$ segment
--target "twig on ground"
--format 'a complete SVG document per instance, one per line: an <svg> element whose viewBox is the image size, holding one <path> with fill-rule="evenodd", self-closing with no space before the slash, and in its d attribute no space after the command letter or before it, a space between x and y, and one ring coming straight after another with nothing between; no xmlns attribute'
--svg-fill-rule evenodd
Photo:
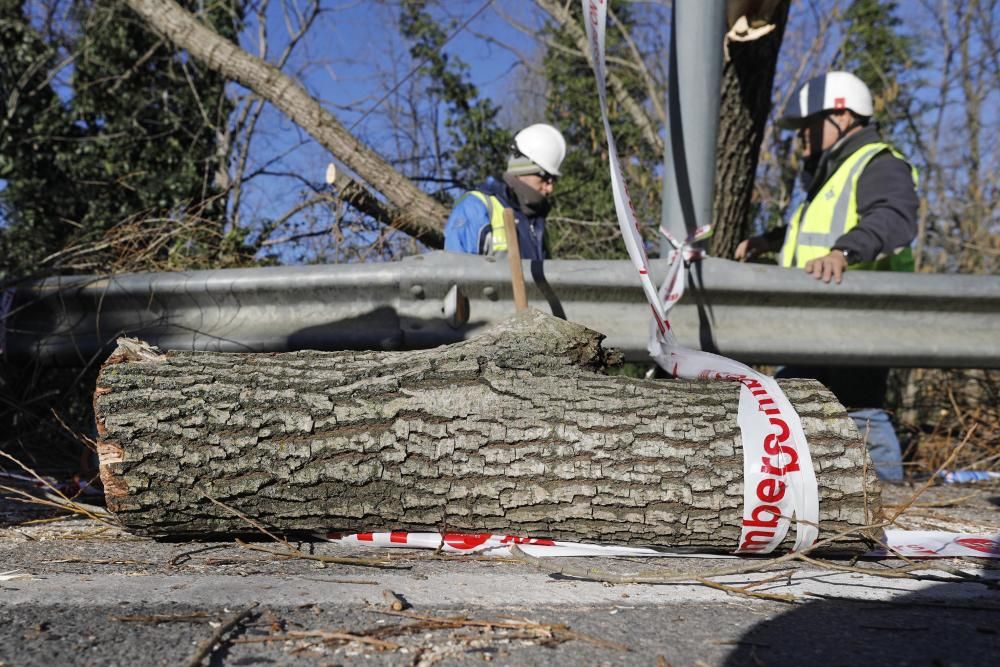
<svg viewBox="0 0 1000 667"><path fill-rule="evenodd" d="M864 568L836 563L828 560L812 558L799 553L797 560L829 570L858 573L888 578L905 578L923 580L941 581L954 583L956 579L947 579L930 575L915 574L921 571L940 571L971 583L978 583L991 588L998 588L998 582L969 573L948 564L909 561L906 565L895 567L887 567L883 569Z"/></svg>
<svg viewBox="0 0 1000 667"><path fill-rule="evenodd" d="M293 548L284 538L280 538L269 531L261 524L257 521L249 517L232 507L212 497L202 490L199 490L202 496L214 504L220 507L226 511L236 516L258 531L269 537L276 542Z"/></svg>
<svg viewBox="0 0 1000 667"><path fill-rule="evenodd" d="M233 642L241 644L252 643L266 643L280 641L287 641L299 639L320 639L321 643L334 642L341 642L345 643L356 642L373 646L381 650L398 650L402 645L364 635L344 632L315 630L313 631L289 631L283 634L260 637L250 637L238 639Z"/></svg>
<svg viewBox="0 0 1000 667"><path fill-rule="evenodd" d="M24 504L44 506L69 512L69 516L50 517L45 519L37 519L23 522L24 524L52 522L70 518L70 516L80 516L100 522L112 527L119 527L112 519L112 515L92 506L86 505L69 500L42 498L18 488L4 485L0 485L0 491L11 493L18 497L9 498L9 500Z"/></svg>
<svg viewBox="0 0 1000 667"><path fill-rule="evenodd" d="M623 651L630 651L629 647L622 644L601 639L573 631L567 626L560 624L544 624L525 619L505 618L490 620L469 619L463 616L443 617L404 611L377 610L377 613L407 618L419 621L427 625L427 629L459 628L464 627L479 627L489 629L495 628L541 632L558 641L578 640L587 642L597 646Z"/></svg>
<svg viewBox="0 0 1000 667"><path fill-rule="evenodd" d="M213 633L212 636L200 643L195 653L186 664L190 667L200 667L204 659L211 654L215 646L221 642L224 636L240 623L244 619L249 616L259 604L255 602L237 614L233 615L222 623Z"/></svg>
<svg viewBox="0 0 1000 667"><path fill-rule="evenodd" d="M512 640L516 639L549 643L560 643L574 640L583 641L605 648L623 651L630 651L627 646L576 632L561 624L546 624L518 618L504 617L489 620L473 619L462 616L444 617L403 611L373 610L375 613L403 618L410 622L380 625L371 629L353 632L317 630L290 631L272 635L235 639L233 643L262 643L298 640L319 640L298 646L290 651L294 655L326 643L345 643L355 642L372 646L379 650L401 650L405 646L389 639L407 635L423 635L430 640L429 632L467 628L479 629L485 633L481 636L458 635L454 634L449 637L449 642L474 643L483 638L490 640ZM406 649L419 657L427 649L427 645L407 645Z"/></svg>
<svg viewBox="0 0 1000 667"><path fill-rule="evenodd" d="M180 553L171 558L166 564L168 568L176 567L181 564L188 561L192 555L218 549L229 548L233 546L229 544L220 544L216 545L211 545Z"/></svg>
<svg viewBox="0 0 1000 667"><path fill-rule="evenodd" d="M401 648L399 644L363 635L358 635L348 632L331 632L324 630L293 630L286 633L290 639L309 639L316 638L325 641L332 641L355 642L372 646L384 651L392 651Z"/></svg>
<svg viewBox="0 0 1000 667"><path fill-rule="evenodd" d="M700 577L696 577L692 580L706 586L729 593L746 596L754 598L780 602L785 603L795 603L797 600L796 596L789 594L779 594L763 593L749 590L750 587L760 582L754 582L746 586L739 587L724 584Z"/></svg>
<svg viewBox="0 0 1000 667"><path fill-rule="evenodd" d="M388 604L390 609L394 611L402 611L410 607L410 606L402 596L388 589L383 589L383 596Z"/></svg>
<svg viewBox="0 0 1000 667"><path fill-rule="evenodd" d="M55 494L56 498L41 498L18 488L0 485L0 490L15 494L18 498L12 498L12 500L62 509L106 524L110 526L117 526L110 514L99 508L74 501L47 480L21 461L6 452L0 451L0 457L9 460L33 478L44 488Z"/></svg>
<svg viewBox="0 0 1000 667"><path fill-rule="evenodd" d="M119 528L119 526L114 526L106 525L94 530L72 535L67 535L61 536L61 539L74 540L89 540L99 538L103 540L110 539L123 539L119 536L106 536L105 533L115 528Z"/></svg>

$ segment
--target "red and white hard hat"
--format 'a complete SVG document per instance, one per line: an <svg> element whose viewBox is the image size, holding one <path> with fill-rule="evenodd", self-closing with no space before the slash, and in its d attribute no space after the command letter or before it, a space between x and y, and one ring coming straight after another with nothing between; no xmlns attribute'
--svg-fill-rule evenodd
<svg viewBox="0 0 1000 667"><path fill-rule="evenodd" d="M560 176L560 166L565 157L567 148L565 140L560 131L551 125L542 123L528 126L517 133L514 138L514 144L517 150L532 163L536 166L534 172L539 168L554 176ZM515 157L508 164L508 170L517 173L531 173L527 164L521 165Z"/></svg>
<svg viewBox="0 0 1000 667"><path fill-rule="evenodd" d="M833 71L812 79L803 85L786 109L784 114L778 121L779 126L787 128L797 128L805 125L809 117L826 111L849 110L860 117L871 117L874 112L871 92L861 79L849 72Z"/></svg>

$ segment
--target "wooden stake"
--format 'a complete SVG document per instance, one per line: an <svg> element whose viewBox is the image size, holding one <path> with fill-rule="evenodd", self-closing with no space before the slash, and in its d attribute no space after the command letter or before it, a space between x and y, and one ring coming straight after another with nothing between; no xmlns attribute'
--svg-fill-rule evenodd
<svg viewBox="0 0 1000 667"><path fill-rule="evenodd" d="M518 237L512 209L506 207L503 212L504 225L507 239L507 247L508 259L511 273L512 287L516 311L520 312L528 308L528 304L520 254Z"/></svg>

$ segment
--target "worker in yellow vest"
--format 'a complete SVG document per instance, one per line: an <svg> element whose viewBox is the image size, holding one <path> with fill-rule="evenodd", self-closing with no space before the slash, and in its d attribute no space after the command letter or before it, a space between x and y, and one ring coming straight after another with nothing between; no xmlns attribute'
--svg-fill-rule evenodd
<svg viewBox="0 0 1000 667"><path fill-rule="evenodd" d="M516 133L506 170L501 179L490 177L482 184L460 197L450 215L445 228L445 250L485 255L501 255L506 253L507 242L503 219L503 208L513 209L521 257L530 260L545 260L545 221L550 208L549 198L553 191L566 153L566 143L560 131L549 124L539 123L527 127Z"/></svg>
<svg viewBox="0 0 1000 667"><path fill-rule="evenodd" d="M913 261L910 246L917 232L917 173L893 147L883 141L871 119L874 112L871 93L866 85L852 73L833 71L808 81L798 92L778 125L797 130L803 157L802 183L807 195L786 226L740 242L734 257L742 261L767 252L776 252L779 265L803 270L819 280L840 283L845 269L913 271ZM867 435L869 448L879 476L888 481L902 481L900 446L884 406L888 369L880 368L787 367L778 374L784 377L812 377L826 384L849 410L863 436Z"/></svg>
<svg viewBox="0 0 1000 667"><path fill-rule="evenodd" d="M764 253L778 251L779 264L786 267L802 268L818 279L840 282L845 269L914 270L910 245L916 235L918 199L915 190L918 174L893 147L883 141L872 123L873 105L870 90L860 79L848 72L829 72L806 83L779 122L780 127L797 129L801 143L803 163L802 182L806 190L806 199L794 213L788 226L743 241L736 250L735 258L742 261Z"/></svg>

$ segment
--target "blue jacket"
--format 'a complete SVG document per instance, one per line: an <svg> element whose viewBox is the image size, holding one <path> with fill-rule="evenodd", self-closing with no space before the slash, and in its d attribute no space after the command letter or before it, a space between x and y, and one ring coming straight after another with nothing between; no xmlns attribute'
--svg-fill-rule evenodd
<svg viewBox="0 0 1000 667"><path fill-rule="evenodd" d="M488 208L479 198L465 194L459 201L450 214L445 229L445 251L479 254L490 254L491 248L489 242L491 228ZM512 209L514 213L520 251L522 259L540 260L545 258L544 242L545 217L529 217L521 211L516 198L503 181L490 177L476 189L484 194L495 196L504 206Z"/></svg>

